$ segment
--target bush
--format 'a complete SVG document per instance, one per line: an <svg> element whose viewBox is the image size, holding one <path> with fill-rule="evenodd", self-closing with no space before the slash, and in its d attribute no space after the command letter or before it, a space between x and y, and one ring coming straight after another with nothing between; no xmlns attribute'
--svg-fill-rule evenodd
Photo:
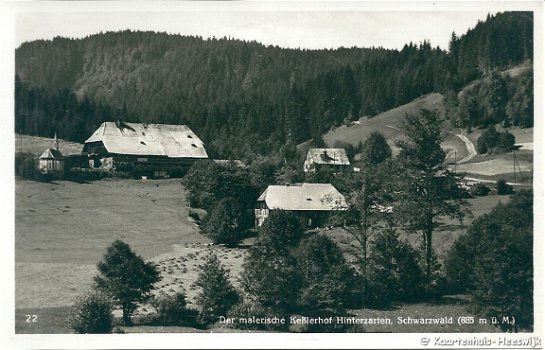
<svg viewBox="0 0 545 350"><path fill-rule="evenodd" d="M87 295L77 300L68 319L68 324L76 333L85 334L103 334L112 332L112 327L113 318L112 314L113 308L108 298L101 294L93 293L94 294Z"/></svg>
<svg viewBox="0 0 545 350"><path fill-rule="evenodd" d="M27 153L15 153L15 172L16 176L19 176L23 178L33 180L40 179L41 174L37 168L37 161L35 156L31 154Z"/></svg>
<svg viewBox="0 0 545 350"><path fill-rule="evenodd" d="M234 198L223 198L213 208L208 216L206 217L204 227L205 234L216 244L225 244L232 247L237 245L245 238L244 219L243 210L239 202Z"/></svg>
<svg viewBox="0 0 545 350"><path fill-rule="evenodd" d="M498 143L499 139L499 134L493 125L488 127L488 129L482 133L479 137L477 141L477 151L482 154L491 151L495 148Z"/></svg>
<svg viewBox="0 0 545 350"><path fill-rule="evenodd" d="M369 275L367 301L369 305L376 307L387 307L394 301L412 301L418 299L423 291L422 286L423 278L423 273L418 263L419 258L419 254L410 244L399 239L399 234L393 229L387 229L384 231L380 232L372 243L369 267Z"/></svg>
<svg viewBox="0 0 545 350"><path fill-rule="evenodd" d="M484 184L483 183L479 183L474 185L470 188L470 194L474 196L487 196L489 193L490 192L490 188Z"/></svg>
<svg viewBox="0 0 545 350"><path fill-rule="evenodd" d="M241 281L243 289L246 293L260 304L266 307L270 307L276 310L280 310L289 311L297 307L302 280L299 273L296 259L287 250L278 250L266 242L261 241L259 236L258 241L249 249L249 253L244 262L244 270L241 277Z"/></svg>
<svg viewBox="0 0 545 350"><path fill-rule="evenodd" d="M348 265L336 243L326 236L322 235L315 235L302 241L298 247L297 258L298 267L303 279L303 284L300 294L300 304L307 308L325 308L342 309L352 305L352 298L355 287L354 281L355 272Z"/></svg>
<svg viewBox="0 0 545 350"><path fill-rule="evenodd" d="M508 131L504 131L506 132L500 134L497 146L497 150L500 152L511 152L515 143L515 136L508 132Z"/></svg>
<svg viewBox="0 0 545 350"><path fill-rule="evenodd" d="M505 195L510 194L513 192L513 188L511 185L507 184L505 180L503 179L499 179L496 183L496 190L498 195Z"/></svg>
<svg viewBox="0 0 545 350"><path fill-rule="evenodd" d="M486 131L481 134L477 141L477 151L482 154L489 152L493 152L500 153L507 152L511 151L515 142L515 136L507 131L500 133L497 132L494 126L490 126Z"/></svg>
<svg viewBox="0 0 545 350"><path fill-rule="evenodd" d="M156 309L156 313L153 318L152 323L164 326L170 326L193 325L195 322L195 311L186 308L187 303L184 293L177 293L173 296L158 297L151 300L151 305Z"/></svg>

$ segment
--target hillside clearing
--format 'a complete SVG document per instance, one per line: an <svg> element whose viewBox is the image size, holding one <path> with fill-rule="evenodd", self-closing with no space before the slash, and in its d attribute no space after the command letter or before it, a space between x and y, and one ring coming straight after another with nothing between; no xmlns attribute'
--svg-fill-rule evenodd
<svg viewBox="0 0 545 350"><path fill-rule="evenodd" d="M438 110L442 115L443 111L443 95L439 93L433 93L424 96L404 105L398 107L379 114L371 118L363 117L359 119L359 122L349 126L341 126L330 131L323 136L324 141L330 146L334 145L335 141L342 141L347 142L355 146L360 142L364 142L371 133L377 131L384 135L395 154L396 154L395 140L400 140L404 139L404 134L401 123L405 114L413 114L417 113L419 109L424 108L432 110Z"/></svg>
<svg viewBox="0 0 545 350"><path fill-rule="evenodd" d="M48 183L16 180L15 226L16 236L16 262L63 263L95 264L100 260L110 243L117 239L123 240L146 259L171 251L171 245L183 242L209 242L198 233L198 229L187 215L186 193L179 180L174 179L159 181L108 179L96 182L82 184L66 181L59 181Z"/></svg>
<svg viewBox="0 0 545 350"><path fill-rule="evenodd" d="M42 154L47 148L54 148L54 143L53 138L49 138L34 136L19 134L15 134L15 149L16 153L29 153L38 156ZM61 139L58 139L59 143L59 149L63 155L77 154L81 153L83 148L83 144L81 144Z"/></svg>
<svg viewBox="0 0 545 350"><path fill-rule="evenodd" d="M506 174L513 173L513 160L502 158L493 159L476 163L460 164L456 166L456 172L464 172L470 174L482 175L489 176L501 174ZM530 172L534 169L532 163L522 160L518 161L517 171L526 172Z"/></svg>
<svg viewBox="0 0 545 350"><path fill-rule="evenodd" d="M105 180L84 184L62 181L50 183L16 180L15 227L15 272L17 294L16 307L64 306L72 304L74 298L88 290L98 262L102 259L107 247L117 238L129 243L133 250L147 259L172 251L172 245L184 242L203 245L210 241L198 233L198 228L187 216L188 210L185 198L185 191L178 180L171 179L158 182L138 180Z"/></svg>

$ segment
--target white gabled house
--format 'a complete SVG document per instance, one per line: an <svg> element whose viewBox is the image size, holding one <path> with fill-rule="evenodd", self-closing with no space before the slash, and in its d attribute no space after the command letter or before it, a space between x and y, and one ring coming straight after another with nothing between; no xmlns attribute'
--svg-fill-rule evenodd
<svg viewBox="0 0 545 350"><path fill-rule="evenodd" d="M308 226L319 226L332 211L347 210L348 206L344 197L334 186L328 183L299 183L301 184L277 185L269 185L257 200L257 205L255 211L255 224L257 228L262 225L269 215L271 210L278 210L291 211L297 213L304 219Z"/></svg>

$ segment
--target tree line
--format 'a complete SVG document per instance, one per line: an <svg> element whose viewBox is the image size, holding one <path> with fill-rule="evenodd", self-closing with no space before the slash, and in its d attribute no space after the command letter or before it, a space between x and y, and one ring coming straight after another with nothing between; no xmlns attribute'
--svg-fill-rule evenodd
<svg viewBox="0 0 545 350"><path fill-rule="evenodd" d="M101 121L119 119L148 123L187 124L206 142L210 154L217 158L246 158L278 151L285 144L320 138L329 129L363 116L372 116L432 92L458 91L474 80L533 58L532 13L507 12L492 15L461 36L453 34L448 51L433 47L426 41L419 44L409 43L400 50L377 48L341 48L334 50L310 50L286 49L227 38L204 39L162 33L129 31L101 33L77 40L62 38L24 43L16 51L16 132L50 137L55 131L63 138L80 142L88 137ZM515 101L505 108L514 124L528 127L528 122L515 120L531 114L532 83L527 80L511 92ZM485 125L496 107L493 102L483 121L472 121L472 126ZM467 112L462 98L458 120L463 121ZM493 114L503 121L503 113Z"/></svg>

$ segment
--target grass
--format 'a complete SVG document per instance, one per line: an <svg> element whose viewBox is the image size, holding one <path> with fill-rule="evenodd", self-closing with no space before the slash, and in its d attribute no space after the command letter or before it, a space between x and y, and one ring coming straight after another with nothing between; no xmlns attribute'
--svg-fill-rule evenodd
<svg viewBox="0 0 545 350"><path fill-rule="evenodd" d="M16 262L96 264L102 257L108 246L117 238L124 241L145 258L150 258L172 250L171 245L184 242L209 242L206 238L199 234L198 229L188 218L185 191L178 180L173 179L158 181L108 179L100 181L83 184L66 181L47 183L16 180L15 228L16 234Z"/></svg>
<svg viewBox="0 0 545 350"><path fill-rule="evenodd" d="M15 137L15 146L16 152L29 153L38 156L42 154L47 148L54 148L55 146L52 138L39 137L35 136L16 134ZM63 155L76 154L82 153L83 144L68 141L59 139L59 149Z"/></svg>
<svg viewBox="0 0 545 350"><path fill-rule="evenodd" d="M22 308L16 310L15 319L15 334L47 334L72 333L71 329L67 326L66 319L70 311L70 307L44 307L40 308ZM33 319L31 316L30 320L27 315L37 315L35 322L26 322Z"/></svg>
<svg viewBox="0 0 545 350"><path fill-rule="evenodd" d="M331 130L323 136L324 141L331 146L338 140L350 143L355 146L360 142L364 142L372 132L377 131L384 135L395 154L397 149L395 146L395 140L400 140L404 139L403 129L401 123L405 114L416 114L419 108L425 108L433 110L443 110L443 105L442 103L443 97L440 93L432 93L401 106L379 114L371 118L364 117L360 118L359 123L349 126L344 126Z"/></svg>
<svg viewBox="0 0 545 350"><path fill-rule="evenodd" d="M465 173L478 175L491 176L501 174L513 174L513 159L508 159L501 157L496 158L476 163L460 164L456 165L456 171ZM527 172L532 172L533 168L533 164L527 161L523 160L518 160L517 173L518 171Z"/></svg>

